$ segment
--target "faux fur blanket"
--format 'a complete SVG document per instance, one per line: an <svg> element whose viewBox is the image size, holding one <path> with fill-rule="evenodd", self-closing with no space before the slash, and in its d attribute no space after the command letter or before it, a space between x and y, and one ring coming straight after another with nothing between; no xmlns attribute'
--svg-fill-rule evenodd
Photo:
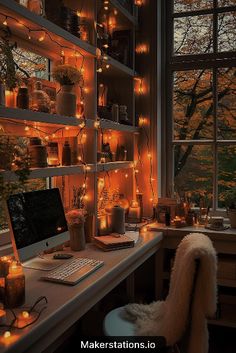
<svg viewBox="0 0 236 353"><path fill-rule="evenodd" d="M174 264L171 275L169 293L165 301L160 301L154 302L148 305L140 304L130 304L125 307L127 318L135 322L136 330L136 334L140 336L165 336L168 345L172 345L179 341L185 332L189 317L189 306L195 269L195 258L200 260L192 305L192 317L187 353L208 353L208 335L207 322L206 318L213 316L216 310L217 292L216 278L217 262L216 253L211 241L208 237L200 233L191 233L183 238L176 251Z"/></svg>

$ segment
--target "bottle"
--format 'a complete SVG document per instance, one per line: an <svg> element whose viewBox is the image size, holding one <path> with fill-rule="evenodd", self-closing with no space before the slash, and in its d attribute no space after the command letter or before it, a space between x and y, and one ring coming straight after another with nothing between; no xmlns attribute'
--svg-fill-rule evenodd
<svg viewBox="0 0 236 353"><path fill-rule="evenodd" d="M166 210L165 215L165 224L166 226L170 226L171 222L169 221L171 221L170 212L169 210Z"/></svg>
<svg viewBox="0 0 236 353"><path fill-rule="evenodd" d="M30 143L28 148L30 157L30 163L31 167L41 168L46 167L47 167L47 153L46 146L42 145L41 140L41 139L37 137L34 137L30 138Z"/></svg>
<svg viewBox="0 0 236 353"><path fill-rule="evenodd" d="M35 84L35 88L32 93L31 98L31 104L30 109L35 111L46 112L46 113L50 111L50 103L51 103L50 99L48 95L42 88L42 83L39 81L38 80Z"/></svg>
<svg viewBox="0 0 236 353"><path fill-rule="evenodd" d="M58 143L56 142L48 142L47 149L47 156L48 166L57 166L59 165L58 148Z"/></svg>
<svg viewBox="0 0 236 353"><path fill-rule="evenodd" d="M28 88L26 87L21 87L18 89L17 100L17 107L23 109L28 109L29 107L29 101Z"/></svg>
<svg viewBox="0 0 236 353"><path fill-rule="evenodd" d="M65 141L63 148L62 155L62 165L65 166L70 166L71 164L71 149L70 145L68 141Z"/></svg>

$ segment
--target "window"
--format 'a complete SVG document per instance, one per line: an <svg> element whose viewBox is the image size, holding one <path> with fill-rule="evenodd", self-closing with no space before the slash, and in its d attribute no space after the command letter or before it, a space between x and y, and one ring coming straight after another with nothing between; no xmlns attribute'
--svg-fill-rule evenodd
<svg viewBox="0 0 236 353"><path fill-rule="evenodd" d="M198 207L203 196L214 210L224 207L224 194L226 190L236 185L236 25L236 0L223 0L173 0L165 2L166 8L166 83L166 114L168 118L166 123L168 147L167 182L169 189L175 190L181 197L188 196Z"/></svg>
<svg viewBox="0 0 236 353"><path fill-rule="evenodd" d="M14 46L9 45L1 39L0 42L0 59L1 63L0 76L4 75L4 71L7 70L6 61L3 50L7 44L9 51L9 60L12 60L13 65L15 66L17 79L19 85L27 83L29 78L36 77L39 79L48 79L49 75L49 60L46 58L36 54ZM0 169L4 169L8 170L12 168L9 165L9 161L14 153L12 148L15 146L25 149L27 148L27 138L20 136L8 136L4 128L4 125L0 124ZM31 191L41 189L45 189L47 186L47 179L28 179L23 191L19 182L12 182L6 181L14 191L15 193L25 191ZM5 205L0 194L0 233L5 232L8 227L7 218L5 212ZM6 154L6 141L8 141L8 154ZM1 236L0 246L5 240L2 241L2 233ZM8 237L6 241L10 241Z"/></svg>

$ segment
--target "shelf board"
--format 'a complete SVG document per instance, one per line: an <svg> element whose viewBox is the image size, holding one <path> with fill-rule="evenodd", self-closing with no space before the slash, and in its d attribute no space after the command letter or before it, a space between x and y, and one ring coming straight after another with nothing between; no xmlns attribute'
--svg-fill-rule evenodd
<svg viewBox="0 0 236 353"><path fill-rule="evenodd" d="M121 124L115 122L110 120L101 119L100 121L100 125L102 129L107 129L119 131L130 132L139 132L139 128L138 127Z"/></svg>
<svg viewBox="0 0 236 353"><path fill-rule="evenodd" d="M30 170L31 172L29 176L29 179L35 179L51 177L58 176L72 175L76 174L80 174L84 173L84 166L82 165L73 165L71 166L47 167L45 168L31 168ZM4 180L9 181L17 181L18 179L17 175L12 171L2 171L0 172L3 176ZM89 169L88 172L94 172L95 168L93 164L89 164L86 166L90 167L90 171Z"/></svg>
<svg viewBox="0 0 236 353"><path fill-rule="evenodd" d="M116 0L110 0L109 2L111 6L112 6L120 12L124 18L126 18L130 23L135 25L136 23L137 25L137 21L135 17L125 8Z"/></svg>
<svg viewBox="0 0 236 353"><path fill-rule="evenodd" d="M222 304L221 307L221 317L218 319L212 319L208 320L208 323L213 325L229 327L234 328L236 328L236 307L235 305L227 304Z"/></svg>
<svg viewBox="0 0 236 353"><path fill-rule="evenodd" d="M88 56L96 56L96 47L88 43L81 40L75 36L45 18L34 13L30 11L26 8L13 0L0 0L0 11L9 16L16 18L27 26L33 29L37 29L42 28L46 30L62 45L67 46L73 50L77 49L80 50L83 55ZM9 19L13 33L13 35L16 31L18 36L20 32L20 36L24 39L27 39L28 33L26 33L26 29L24 27L20 27L15 21ZM39 45L48 44L46 39ZM51 44L49 47L52 51L52 41Z"/></svg>
<svg viewBox="0 0 236 353"><path fill-rule="evenodd" d="M0 107L0 118L7 119L11 119L19 121L28 121L58 125L62 125L77 126L80 122L80 120L75 117L59 116L59 115L33 111L24 109Z"/></svg>
<svg viewBox="0 0 236 353"><path fill-rule="evenodd" d="M97 171L100 172L106 171L117 170L124 169L133 168L133 162L131 161L114 161L116 162L102 163L98 163L97 166Z"/></svg>
<svg viewBox="0 0 236 353"><path fill-rule="evenodd" d="M232 288L236 288L236 280L227 279L219 278L218 280L217 278L217 283L218 285Z"/></svg>
<svg viewBox="0 0 236 353"><path fill-rule="evenodd" d="M108 77L113 77L117 76L122 77L128 77L126 76L134 77L135 75L135 71L129 67L112 58L111 56L107 55L107 57L108 59L104 61L104 63L109 64L111 64L110 65L109 69L103 69L103 71L98 75L102 75Z"/></svg>
<svg viewBox="0 0 236 353"><path fill-rule="evenodd" d="M77 127L80 123L84 121L84 120L76 118L77 117L61 116L56 114L52 114L22 109L16 108L11 108L1 107L0 105L0 119L19 121L24 122L24 121L35 122L42 124L56 125L73 126ZM93 128L94 126L94 121L91 119L86 119L86 127L89 128Z"/></svg>

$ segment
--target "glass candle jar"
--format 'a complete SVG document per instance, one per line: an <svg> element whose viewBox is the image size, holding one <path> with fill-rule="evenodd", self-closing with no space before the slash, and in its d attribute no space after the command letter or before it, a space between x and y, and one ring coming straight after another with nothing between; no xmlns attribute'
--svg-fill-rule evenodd
<svg viewBox="0 0 236 353"><path fill-rule="evenodd" d="M25 278L21 264L19 262L13 261L9 267L9 273L6 278L6 286L5 297L6 305L7 307L12 308L20 306L24 304L25 300Z"/></svg>

